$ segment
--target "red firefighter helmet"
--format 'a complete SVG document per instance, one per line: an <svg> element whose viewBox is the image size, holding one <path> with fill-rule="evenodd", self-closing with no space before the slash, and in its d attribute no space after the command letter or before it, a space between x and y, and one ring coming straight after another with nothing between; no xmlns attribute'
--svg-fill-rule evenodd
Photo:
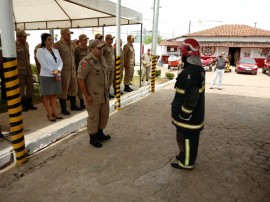
<svg viewBox="0 0 270 202"><path fill-rule="evenodd" d="M185 39L179 47L181 51L182 55L187 57L190 56L200 56L200 46L197 40L190 38L186 39Z"/></svg>

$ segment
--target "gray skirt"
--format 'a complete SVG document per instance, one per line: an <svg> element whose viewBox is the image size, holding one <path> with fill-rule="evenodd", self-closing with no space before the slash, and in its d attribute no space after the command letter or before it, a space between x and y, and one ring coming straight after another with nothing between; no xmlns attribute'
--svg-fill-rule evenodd
<svg viewBox="0 0 270 202"><path fill-rule="evenodd" d="M57 81L52 77L48 77L40 76L41 95L44 96L53 95L57 95L61 94L62 90L61 80Z"/></svg>

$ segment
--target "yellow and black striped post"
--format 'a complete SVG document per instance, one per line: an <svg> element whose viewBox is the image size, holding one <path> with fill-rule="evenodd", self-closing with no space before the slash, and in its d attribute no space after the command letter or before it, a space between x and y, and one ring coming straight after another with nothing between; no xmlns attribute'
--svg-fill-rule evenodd
<svg viewBox="0 0 270 202"><path fill-rule="evenodd" d="M22 110L19 84L17 64L17 59L15 58L7 58L3 57L4 75L5 81L4 81L6 89L8 109L10 128L12 145L14 150L16 154L16 159L18 164L23 164L26 160L26 153L24 137Z"/></svg>
<svg viewBox="0 0 270 202"><path fill-rule="evenodd" d="M116 110L120 110L121 106L121 102L120 95L121 95L120 90L120 82L121 84L120 75L120 62L121 64L120 56L116 56L116 76L115 74L116 80L116 101L115 106Z"/></svg>
<svg viewBox="0 0 270 202"><path fill-rule="evenodd" d="M157 57L156 55L152 55L152 64L151 79L151 91L152 93L155 92L155 83L156 71Z"/></svg>

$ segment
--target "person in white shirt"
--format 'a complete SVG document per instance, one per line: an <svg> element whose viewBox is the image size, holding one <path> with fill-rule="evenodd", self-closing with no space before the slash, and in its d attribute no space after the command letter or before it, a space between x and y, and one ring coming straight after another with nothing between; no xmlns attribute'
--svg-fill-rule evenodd
<svg viewBox="0 0 270 202"><path fill-rule="evenodd" d="M41 94L43 97L43 103L47 112L47 118L51 121L55 122L57 118L58 119L63 119L58 114L56 108L56 96L62 92L61 80L60 73L63 67L63 63L58 50L53 48L53 38L50 34L46 33L41 36L41 48L38 48L36 57L41 66L40 75Z"/></svg>

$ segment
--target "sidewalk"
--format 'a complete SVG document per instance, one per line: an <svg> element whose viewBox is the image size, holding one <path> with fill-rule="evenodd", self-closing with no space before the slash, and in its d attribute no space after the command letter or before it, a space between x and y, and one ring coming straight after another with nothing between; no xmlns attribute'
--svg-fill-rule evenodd
<svg viewBox="0 0 270 202"><path fill-rule="evenodd" d="M87 112L86 110L80 112L72 111L70 116L63 116L64 120L58 120L54 123L48 121L44 107L42 104L37 104L38 110L31 110L27 112L23 112L23 124L25 136L25 145L26 145L28 154L30 155L44 148L58 140L65 137L78 130L86 126ZM16 158L11 144L7 141L2 138L0 140L0 169L8 166L14 162ZM150 85L146 86L139 87L134 85L135 86L130 86L135 90L130 93L125 93L121 98L121 108L133 102L150 93ZM0 116L2 131L9 131L8 113L3 113L5 114L0 114ZM155 86L156 90L160 89L174 82L174 79L165 83ZM110 113L115 112L115 103L116 99L112 99L110 102ZM121 86L121 91L123 91L124 85ZM59 102L57 104L58 109L60 109ZM163 73L166 68L161 68ZM69 109L69 103L67 100L68 107ZM136 69L140 69L137 66ZM137 73L135 69L135 74Z"/></svg>

